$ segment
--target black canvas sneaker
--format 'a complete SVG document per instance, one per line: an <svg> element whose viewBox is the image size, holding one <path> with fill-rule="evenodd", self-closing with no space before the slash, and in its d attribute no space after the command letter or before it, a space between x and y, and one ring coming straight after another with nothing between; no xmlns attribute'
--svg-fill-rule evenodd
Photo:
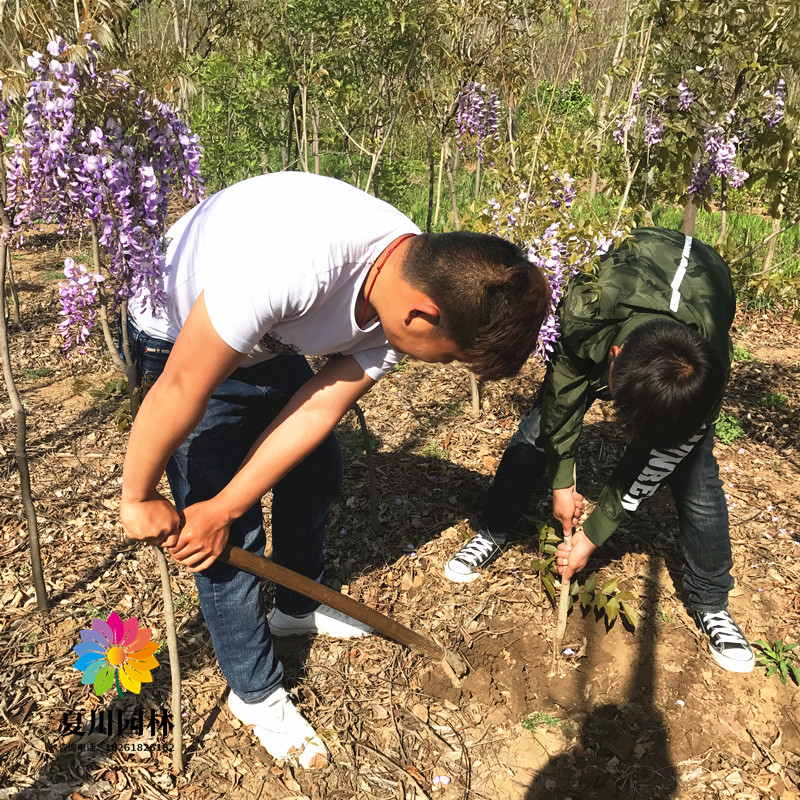
<svg viewBox="0 0 800 800"><path fill-rule="evenodd" d="M727 610L715 612L695 612L694 616L699 629L709 638L709 650L714 660L723 668L729 671L743 673L749 672L754 668L755 658L752 649L746 638Z"/></svg>
<svg viewBox="0 0 800 800"><path fill-rule="evenodd" d="M483 529L470 539L445 565L445 576L451 581L463 583L470 582L480 577L480 570L488 565L500 555L507 541L507 537L501 534L492 534L487 530Z"/></svg>

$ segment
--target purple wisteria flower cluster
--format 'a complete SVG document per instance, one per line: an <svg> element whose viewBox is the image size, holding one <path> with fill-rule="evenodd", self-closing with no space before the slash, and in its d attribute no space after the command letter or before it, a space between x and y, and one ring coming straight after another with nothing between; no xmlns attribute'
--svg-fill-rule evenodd
<svg viewBox="0 0 800 800"><path fill-rule="evenodd" d="M4 142L8 135L9 121L10 105L0 96L0 137ZM3 81L0 79L0 92L2 92L3 85Z"/></svg>
<svg viewBox="0 0 800 800"><path fill-rule="evenodd" d="M721 115L698 102L699 93L690 87L690 80L700 80L692 77L695 73L707 82L719 80L723 70L718 64L707 68L699 65L682 78L675 89L656 97L643 97L640 82L633 94L635 102L618 115L612 137L615 143L622 144L636 125L639 119L643 119L641 135L645 146L649 149L661 143L666 131L670 115L685 117L694 111L696 118L693 123L703 141L702 159L694 165L688 192L693 195L713 193L713 177L724 177L732 188L740 188L750 175L735 162L753 137L754 126L757 121L752 115L740 120L734 108ZM783 120L785 112L786 86L784 79L779 79L772 89L767 89L762 93L768 104L763 116L769 128L773 128ZM658 87L658 81L651 76L650 82Z"/></svg>
<svg viewBox="0 0 800 800"><path fill-rule="evenodd" d="M549 361L560 334L560 326L555 311L562 297L569 279L584 271L593 260L607 252L622 232L613 232L611 236L600 233L589 240L574 233L575 226L569 223L554 222L544 232L541 237L535 239L528 245L528 259L541 268L548 282L551 293L551 310L542 326L538 337L535 355L544 362Z"/></svg>
<svg viewBox="0 0 800 800"><path fill-rule="evenodd" d="M105 291L112 313L122 301L134 297L157 305L165 301L161 279L165 258L164 236L168 203L176 189L187 199L198 200L204 191L199 172L201 150L198 139L171 107L132 85L127 73L101 68L99 46L88 38L84 40L85 61L69 61L70 49L64 39L59 36L47 45L47 55L35 51L28 56L28 88L9 161L7 210L21 242L24 230L42 220L58 224L60 233L93 230L103 248L108 275L104 282L67 258L61 291L63 320L60 327L65 340L64 350L85 342L95 317L89 306ZM0 108L0 132L6 135Z"/></svg>
<svg viewBox="0 0 800 800"><path fill-rule="evenodd" d="M64 318L58 327L65 341L65 347L70 347L74 344L84 347L95 320L99 298L99 286L104 280L103 276L97 273L89 273L84 264L76 264L73 258L69 257L64 260L64 275L68 281L59 283L59 292L61 303L60 315Z"/></svg>
<svg viewBox="0 0 800 800"><path fill-rule="evenodd" d="M551 311L540 330L535 355L546 363L551 356L560 333L559 323L555 311L570 278L587 269L593 260L607 251L621 235L621 231L599 232L588 238L579 232L574 223L569 221L569 210L575 198L574 180L568 173L551 170L546 164L539 173L540 191L535 197L530 195L526 184L522 184L518 193L489 200L483 216L489 220L489 232L519 242L527 252L529 260L541 268L549 284L551 293ZM520 220L526 205L534 210L525 217L537 220L551 218L551 222L540 235L531 232L531 227Z"/></svg>
<svg viewBox="0 0 800 800"><path fill-rule="evenodd" d="M459 97L456 119L457 129L456 136L461 152L465 151L466 140L476 140L479 160L484 160L485 154L485 139L491 139L497 141L499 137L499 98L495 89L487 95L487 85L471 82L464 87Z"/></svg>
<svg viewBox="0 0 800 800"><path fill-rule="evenodd" d="M740 142L739 137L735 135L727 138L725 131L726 126L717 125L708 127L705 134L704 149L706 158L694 166L690 185L688 190L690 194L701 194L706 191L710 178L714 175L727 177L729 185L735 188L741 187L749 176L748 172L736 166L734 162Z"/></svg>
<svg viewBox="0 0 800 800"><path fill-rule="evenodd" d="M638 118L635 111L631 110L619 115L616 119L616 127L612 135L614 142L619 145L623 144L626 134L636 125Z"/></svg>
<svg viewBox="0 0 800 800"><path fill-rule="evenodd" d="M779 79L774 91L766 90L763 94L771 103L771 107L768 112L764 114L764 118L767 123L769 128L773 128L782 121L785 113L786 85L784 79Z"/></svg>
<svg viewBox="0 0 800 800"><path fill-rule="evenodd" d="M689 88L685 78L682 78L677 87L678 93L678 110L684 112L690 111L695 97Z"/></svg>

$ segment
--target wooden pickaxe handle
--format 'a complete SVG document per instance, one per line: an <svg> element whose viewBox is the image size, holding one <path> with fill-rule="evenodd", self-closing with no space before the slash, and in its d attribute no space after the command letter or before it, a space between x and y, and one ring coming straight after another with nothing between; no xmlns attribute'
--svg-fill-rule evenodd
<svg viewBox="0 0 800 800"><path fill-rule="evenodd" d="M445 659L446 651L426 638L387 616L351 598L265 558L250 553L238 547L228 545L218 559L263 579L269 580L328 606L372 627L376 631L392 639L438 660Z"/></svg>

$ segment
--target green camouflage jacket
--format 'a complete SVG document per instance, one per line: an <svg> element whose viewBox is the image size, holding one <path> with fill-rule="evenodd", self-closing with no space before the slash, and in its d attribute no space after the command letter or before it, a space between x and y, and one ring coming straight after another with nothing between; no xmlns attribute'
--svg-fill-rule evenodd
<svg viewBox="0 0 800 800"><path fill-rule="evenodd" d="M726 366L726 384L733 352L729 332L735 311L735 295L728 266L711 247L675 231L656 228L635 230L621 246L602 257L594 274L578 276L570 282L557 311L562 329L542 389L541 443L548 456L548 478L553 489L573 486L574 463L585 412L595 399L608 399L609 349L621 345L632 329L651 319L666 317L693 327L713 345ZM601 494L596 508L583 525L589 539L599 545L606 541L629 512L635 511L641 499L651 496L705 433L705 427L683 445L659 452L633 442ZM719 386L719 400L705 425L716 422L725 386Z"/></svg>

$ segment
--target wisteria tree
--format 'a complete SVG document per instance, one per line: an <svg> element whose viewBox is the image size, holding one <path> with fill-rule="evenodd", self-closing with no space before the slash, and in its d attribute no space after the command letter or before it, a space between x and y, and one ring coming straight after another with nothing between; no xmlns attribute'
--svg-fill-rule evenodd
<svg viewBox="0 0 800 800"><path fill-rule="evenodd" d="M800 14L796 3L782 1L765 5L688 3L681 0L658 0L649 12L650 24L646 50L639 69L632 60L628 86L614 122L613 142L639 170L633 190L638 201L650 205L655 197L684 205L683 231L692 234L698 209L715 197L724 210L728 190L763 179L773 184L782 161L780 152L790 146L798 134L781 123L785 113L786 79L800 68ZM724 219L717 245L725 240ZM611 183L610 190L617 191L618 183Z"/></svg>
<svg viewBox="0 0 800 800"><path fill-rule="evenodd" d="M68 256L64 263L64 281L60 283L60 329L65 353L85 349L91 331L99 318L107 348L116 366L126 374L134 414L136 404L134 367L124 324L119 326L121 341L115 343L112 322L118 316L124 319L129 301L159 305L164 299L161 278L165 260L167 205L177 193L187 200L197 200L203 191L199 173L200 147L197 139L170 106L137 87L126 72L104 66L98 45L87 35L80 43L70 44L60 36L47 43L46 52L33 51L26 57L26 67L11 78L25 87L21 96L0 102L0 141L3 147L0 223L0 297L4 311L3 280L8 247L21 244L28 232L51 223L72 243L85 237L91 241L92 261L88 267ZM1 329L3 372L17 415L17 458L29 531L35 584L40 608L47 607L24 445L25 415L14 386L4 316ZM173 684L173 712L176 728L175 767L182 769L180 738L180 678L168 571L164 554L156 548L164 595Z"/></svg>
<svg viewBox="0 0 800 800"><path fill-rule="evenodd" d="M113 338L112 321L133 297L156 305L164 301L161 276L165 255L165 231L168 204L176 192L193 201L203 192L199 172L199 142L171 107L138 88L124 71L103 68L98 46L90 38L72 46L60 37L48 43L45 54L35 51L27 57L26 92L18 110L14 136L10 146L6 204L11 228L2 232L7 241L19 243L43 221L57 224L60 234L90 238L93 260L89 266L65 259L65 280L60 285L62 324L65 351L84 349L91 329L99 318L110 356L133 385L130 355L122 359Z"/></svg>
<svg viewBox="0 0 800 800"><path fill-rule="evenodd" d="M474 203L468 222L471 229L499 236L514 242L527 252L531 261L541 268L549 283L551 291L551 312L541 329L535 355L542 361L548 361L559 335L558 322L554 312L569 280L580 272L591 271L597 256L604 254L624 232L623 224L609 226L575 213L574 202L576 198L575 180L568 170L560 131L542 121L539 130L530 132L516 141L503 143L497 135L501 110L496 93L479 84L471 84L465 89L458 107L457 120L459 146L464 150L476 146L479 162L483 163L488 184L496 188L493 196L486 202Z"/></svg>

